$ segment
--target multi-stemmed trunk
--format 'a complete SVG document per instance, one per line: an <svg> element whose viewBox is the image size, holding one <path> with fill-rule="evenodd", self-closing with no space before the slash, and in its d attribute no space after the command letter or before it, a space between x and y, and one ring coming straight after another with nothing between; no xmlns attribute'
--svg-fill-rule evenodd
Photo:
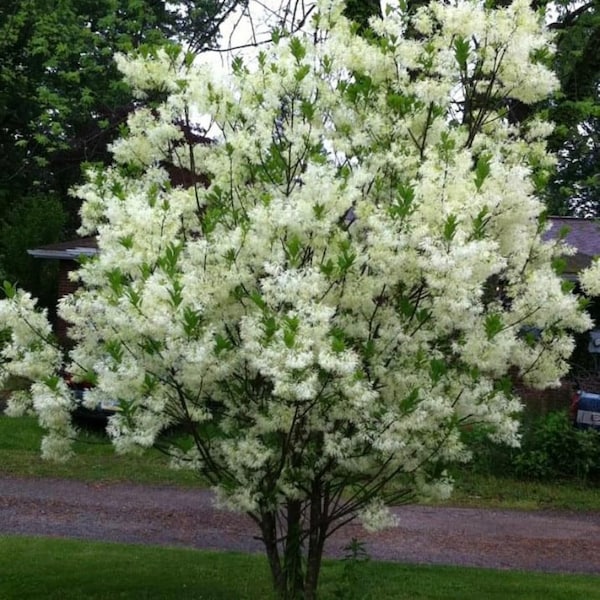
<svg viewBox="0 0 600 600"><path fill-rule="evenodd" d="M289 500L280 514L274 511L261 513L260 525L275 590L280 600L314 600L316 596L324 546L327 535L328 521L322 509L322 501L316 490L305 514L306 504L298 500ZM283 532L277 527L278 516L283 520Z"/></svg>

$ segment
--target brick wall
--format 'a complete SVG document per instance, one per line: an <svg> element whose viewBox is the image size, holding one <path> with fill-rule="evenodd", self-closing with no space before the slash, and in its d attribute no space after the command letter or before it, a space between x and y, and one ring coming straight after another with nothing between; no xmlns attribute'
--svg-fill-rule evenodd
<svg viewBox="0 0 600 600"><path fill-rule="evenodd" d="M550 412L558 410L569 409L576 386L572 381L567 380L563 380L558 388L551 388L540 390L528 387L519 382L515 382L515 391L523 402L525 411L536 415L544 415Z"/></svg>

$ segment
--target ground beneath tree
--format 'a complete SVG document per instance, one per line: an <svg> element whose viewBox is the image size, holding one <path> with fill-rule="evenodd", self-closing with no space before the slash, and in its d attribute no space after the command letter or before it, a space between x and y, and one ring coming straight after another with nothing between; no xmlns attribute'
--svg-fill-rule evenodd
<svg viewBox="0 0 600 600"><path fill-rule="evenodd" d="M262 552L261 542L256 537L257 530L248 517L215 509L212 494L205 490L126 484L94 484L54 479L28 479L0 477L0 534L34 535L247 552ZM394 509L399 527L371 535L356 524L347 525L330 538L325 553L332 557L344 556L344 547L355 537L363 542L371 558L398 562L469 566L554 572L575 572L600 574L600 512L542 511L537 512L408 506Z"/></svg>

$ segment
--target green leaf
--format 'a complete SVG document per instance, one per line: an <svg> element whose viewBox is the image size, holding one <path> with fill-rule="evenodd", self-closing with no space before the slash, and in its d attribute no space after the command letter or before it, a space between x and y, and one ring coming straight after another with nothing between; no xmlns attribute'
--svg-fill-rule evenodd
<svg viewBox="0 0 600 600"><path fill-rule="evenodd" d="M315 216L316 220L320 221L322 219L325 212L325 206L319 203L313 205L313 212Z"/></svg>
<svg viewBox="0 0 600 600"><path fill-rule="evenodd" d="M577 298L578 311L582 312L586 311L590 306L592 302L590 298L586 298L586 297L581 296Z"/></svg>
<svg viewBox="0 0 600 600"><path fill-rule="evenodd" d="M139 306L141 302L141 297L139 293L131 287L127 287L125 291L125 295L129 300L133 307L139 307Z"/></svg>
<svg viewBox="0 0 600 600"><path fill-rule="evenodd" d="M124 349L120 341L116 340L110 340L104 343L104 348L109 355L114 361L116 363L121 363L124 353Z"/></svg>
<svg viewBox="0 0 600 600"><path fill-rule="evenodd" d="M473 238L477 240L482 240L485 236L485 229L490 219L488 207L484 207L473 220Z"/></svg>
<svg viewBox="0 0 600 600"><path fill-rule="evenodd" d="M133 246L133 235L130 234L130 235L119 238L119 244L123 246L123 247L127 249L131 249Z"/></svg>
<svg viewBox="0 0 600 600"><path fill-rule="evenodd" d="M478 158L475 170L475 185L478 191L480 191L483 184L488 176L490 172L491 156L483 154Z"/></svg>
<svg viewBox="0 0 600 600"><path fill-rule="evenodd" d="M403 219L410 215L413 210L413 204L415 196L414 188L409 185L399 184L396 190L395 203L390 206L389 211L391 217Z"/></svg>
<svg viewBox="0 0 600 600"><path fill-rule="evenodd" d="M520 332L520 336L529 348L534 348L539 340L539 332L536 330L528 329L524 329Z"/></svg>
<svg viewBox="0 0 600 600"><path fill-rule="evenodd" d="M238 55L233 58L232 63L232 70L234 74L239 75L248 71L245 67L244 62L242 57Z"/></svg>
<svg viewBox="0 0 600 600"><path fill-rule="evenodd" d="M552 268L557 275L562 275L565 270L567 265L567 261L562 257L553 257L551 264Z"/></svg>
<svg viewBox="0 0 600 600"><path fill-rule="evenodd" d="M195 54L192 52L187 51L184 57L184 63L187 68L191 67L195 59Z"/></svg>
<svg viewBox="0 0 600 600"><path fill-rule="evenodd" d="M441 133L440 137L440 141L438 145L441 157L447 162L450 162L454 153L456 146L456 139L452 136L446 131Z"/></svg>
<svg viewBox="0 0 600 600"><path fill-rule="evenodd" d="M7 298L14 298L16 294L16 286L15 286L8 281L6 279L3 283L3 289L5 294Z"/></svg>
<svg viewBox="0 0 600 600"><path fill-rule="evenodd" d="M198 331L203 320L202 314L196 311L190 307L186 306L183 312L183 327L185 332L188 337L193 337L197 335Z"/></svg>
<svg viewBox="0 0 600 600"><path fill-rule="evenodd" d="M285 254L288 261L289 261L290 265L296 267L300 266L302 251L302 245L300 239L295 235L289 239L288 239L284 247Z"/></svg>
<svg viewBox="0 0 600 600"><path fill-rule="evenodd" d="M491 313L486 316L485 326L485 330L488 341L489 340L493 339L498 333L504 329L504 324L501 315L496 313Z"/></svg>
<svg viewBox="0 0 600 600"><path fill-rule="evenodd" d="M424 308L419 310L416 313L416 317L419 324L420 326L428 321L429 321L432 315L431 311L428 309Z"/></svg>
<svg viewBox="0 0 600 600"><path fill-rule="evenodd" d="M52 375L45 377L43 381L51 390L56 391L61 380L60 376L55 375Z"/></svg>
<svg viewBox="0 0 600 600"><path fill-rule="evenodd" d="M386 104L390 109L401 117L406 116L410 111L414 105L415 101L414 97L404 95L404 94L393 92L389 92L386 97Z"/></svg>
<svg viewBox="0 0 600 600"><path fill-rule="evenodd" d="M231 267L235 261L236 259L236 254L235 250L230 248L225 252L224 257L230 268Z"/></svg>
<svg viewBox="0 0 600 600"><path fill-rule="evenodd" d="M406 296L402 295L398 301L398 308L400 312L403 316L407 318L411 318L414 313L415 309L414 305Z"/></svg>
<svg viewBox="0 0 600 600"><path fill-rule="evenodd" d="M339 243L341 252L338 256L338 267L341 273L344 274L351 268L354 263L356 258L356 254L352 251L351 247L351 243L349 240L345 240Z"/></svg>
<svg viewBox="0 0 600 600"><path fill-rule="evenodd" d="M335 270L335 266L330 257L326 262L321 264L320 267L320 271L328 278L330 278L333 274Z"/></svg>
<svg viewBox="0 0 600 600"><path fill-rule="evenodd" d="M375 87L371 78L367 75L363 75L355 74L355 81L342 85L340 92L345 91L349 99L352 103L356 103L359 99L368 98Z"/></svg>
<svg viewBox="0 0 600 600"><path fill-rule="evenodd" d="M118 296L122 294L125 283L125 278L123 274L118 267L108 272L107 275L109 285L113 292Z"/></svg>
<svg viewBox="0 0 600 600"><path fill-rule="evenodd" d="M547 187L551 177L551 172L546 169L538 168L532 171L531 180L533 182L534 188L536 192L540 193L545 191Z"/></svg>
<svg viewBox="0 0 600 600"><path fill-rule="evenodd" d="M402 399L400 403L400 407L403 412L408 413L412 412L417 405L419 400L419 389L413 389L409 394L409 395Z"/></svg>
<svg viewBox="0 0 600 600"><path fill-rule="evenodd" d="M152 275L154 271L154 267L152 266L148 263L144 262L140 267L140 273L143 281L145 281Z"/></svg>
<svg viewBox="0 0 600 600"><path fill-rule="evenodd" d="M309 65L301 65L296 71L294 75L294 77L297 82L300 82L305 79L308 74L309 74L311 69Z"/></svg>
<svg viewBox="0 0 600 600"><path fill-rule="evenodd" d="M513 382L511 378L507 376L505 376L494 382L494 388L495 390L503 393L508 396L512 395L513 387Z"/></svg>
<svg viewBox="0 0 600 600"><path fill-rule="evenodd" d="M302 100L301 107L301 112L304 118L310 121L314 118L315 112L315 106L313 103L306 100Z"/></svg>
<svg viewBox="0 0 600 600"><path fill-rule="evenodd" d="M565 279L561 281L561 289L563 293L567 294L572 292L575 288L575 284L574 282L567 279Z"/></svg>
<svg viewBox="0 0 600 600"><path fill-rule="evenodd" d="M451 242L454 237L457 230L458 224L458 218L454 215L449 215L446 220L444 227L443 235L446 242Z"/></svg>
<svg viewBox="0 0 600 600"><path fill-rule="evenodd" d="M441 359L433 359L429 361L430 378L435 386L447 372L447 366L445 361Z"/></svg>
<svg viewBox="0 0 600 600"><path fill-rule="evenodd" d="M298 64L303 60L306 55L306 49L300 39L296 37L292 37L290 41L290 50L292 54L296 60Z"/></svg>
<svg viewBox="0 0 600 600"><path fill-rule="evenodd" d="M159 382L158 378L148 373L145 373L144 377L143 390L145 395L151 395L158 386Z"/></svg>
<svg viewBox="0 0 600 600"><path fill-rule="evenodd" d="M284 31L282 29L278 28L274 28L271 33L271 39L274 45L277 45L280 41L285 35Z"/></svg>
<svg viewBox="0 0 600 600"><path fill-rule="evenodd" d="M243 285L240 284L235 287L230 293L233 298L237 301L241 301L247 298L248 294L246 290Z"/></svg>
<svg viewBox="0 0 600 600"><path fill-rule="evenodd" d="M459 66L461 70L466 71L470 48L469 41L461 37L455 37L453 47L454 45L455 57Z"/></svg>
<svg viewBox="0 0 600 600"><path fill-rule="evenodd" d="M331 346L332 350L336 353L340 353L346 351L346 339L345 333L340 327L334 327L330 333L331 339Z"/></svg>
<svg viewBox="0 0 600 600"><path fill-rule="evenodd" d="M363 355L364 359L368 361L375 356L375 344L374 340L370 339L363 345Z"/></svg>
<svg viewBox="0 0 600 600"><path fill-rule="evenodd" d="M168 290L168 292L172 306L175 308L179 307L183 300L182 291L183 287L179 281L173 281L171 289Z"/></svg>
<svg viewBox="0 0 600 600"><path fill-rule="evenodd" d="M285 345L289 348L293 348L295 344L296 336L299 325L299 321L298 317L294 316L292 317L286 317L284 320L284 327L283 338Z"/></svg>
<svg viewBox="0 0 600 600"><path fill-rule="evenodd" d="M264 310L268 307L266 303L263 299L261 295L258 291L254 291L248 295L249 298L259 309Z"/></svg>
<svg viewBox="0 0 600 600"><path fill-rule="evenodd" d="M164 347L164 343L156 339L145 336L139 345L142 350L148 355L153 356L159 354Z"/></svg>
<svg viewBox="0 0 600 600"><path fill-rule="evenodd" d="M183 249L183 245L180 243L171 243L165 248L165 252L163 255L158 261L159 266L164 270L167 275L174 277L177 273L177 267L179 258Z"/></svg>
<svg viewBox="0 0 600 600"><path fill-rule="evenodd" d="M229 339L220 334L215 334L215 344L213 349L216 356L218 356L223 352L231 350L233 347L233 345Z"/></svg>
<svg viewBox="0 0 600 600"><path fill-rule="evenodd" d="M272 316L265 316L262 321L264 329L264 343L269 344L273 339L275 335L279 328L277 324L276 319Z"/></svg>

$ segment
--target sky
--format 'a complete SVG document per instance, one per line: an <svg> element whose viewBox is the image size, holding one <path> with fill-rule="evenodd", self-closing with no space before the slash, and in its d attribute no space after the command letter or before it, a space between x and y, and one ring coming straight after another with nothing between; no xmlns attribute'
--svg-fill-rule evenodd
<svg viewBox="0 0 600 600"><path fill-rule="evenodd" d="M303 20L315 6L315 0L249 0L247 9L236 11L226 22L222 28L221 51L211 53L210 60L225 67L229 67L233 56L241 54L248 59L257 53L256 47L268 43L271 38L271 32L274 27L283 25L284 29L289 29ZM393 0L381 0L382 9Z"/></svg>

